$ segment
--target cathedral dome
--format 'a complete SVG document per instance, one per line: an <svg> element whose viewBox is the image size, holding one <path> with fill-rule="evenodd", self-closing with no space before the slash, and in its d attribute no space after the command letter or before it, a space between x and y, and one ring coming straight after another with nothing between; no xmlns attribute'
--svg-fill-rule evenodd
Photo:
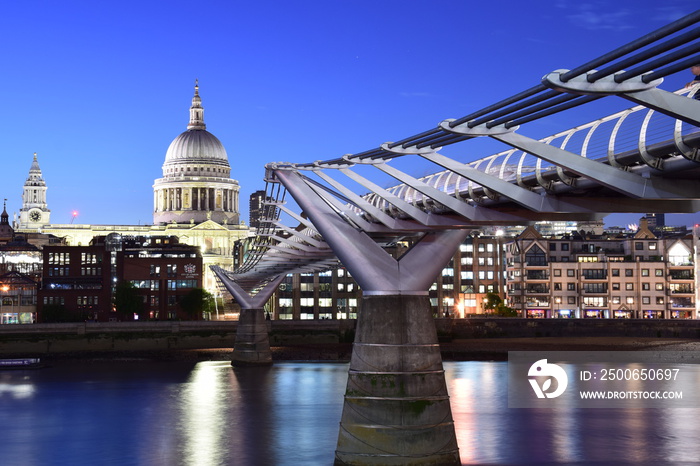
<svg viewBox="0 0 700 466"><path fill-rule="evenodd" d="M165 164L174 163L189 163L187 162L200 163L215 162L222 163L228 166L228 159L226 151L223 145L214 135L203 129L189 129L175 138L170 145L166 153Z"/></svg>
<svg viewBox="0 0 700 466"><path fill-rule="evenodd" d="M239 224L238 199L239 186L237 181L230 178L231 169L225 148L217 138L206 130L197 80L190 110L190 118L187 130L176 137L168 148L162 169L163 177L154 181L154 224L199 224L209 220L223 225L228 224Z"/></svg>
<svg viewBox="0 0 700 466"><path fill-rule="evenodd" d="M190 119L187 130L174 139L167 150L164 167L170 164L195 163L212 163L229 167L227 154L221 142L212 134L207 131L204 121L204 110L201 103L197 81L190 111Z"/></svg>

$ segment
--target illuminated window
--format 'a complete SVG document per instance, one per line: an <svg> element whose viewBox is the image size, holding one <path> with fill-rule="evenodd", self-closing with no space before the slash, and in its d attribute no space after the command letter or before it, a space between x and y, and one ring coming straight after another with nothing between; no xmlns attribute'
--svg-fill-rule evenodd
<svg viewBox="0 0 700 466"><path fill-rule="evenodd" d="M599 262L598 261L598 257L596 256L579 256L578 258L578 262L583 263Z"/></svg>

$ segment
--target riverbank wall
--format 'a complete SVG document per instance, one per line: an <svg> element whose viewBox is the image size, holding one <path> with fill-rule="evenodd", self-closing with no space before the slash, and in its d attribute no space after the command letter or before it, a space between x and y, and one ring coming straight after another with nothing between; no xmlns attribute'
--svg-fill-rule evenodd
<svg viewBox="0 0 700 466"><path fill-rule="evenodd" d="M131 322L0 325L0 355L34 355L81 352L161 351L218 348L233 348L238 322L221 321L183 322ZM435 319L440 343L477 339L522 338L556 337L565 338L588 337L627 337L700 339L700 320L632 320L572 319L530 320L502 318L480 319ZM355 320L321 320L317 321L267 321L272 347L287 347L332 344L348 344L353 342L355 333Z"/></svg>

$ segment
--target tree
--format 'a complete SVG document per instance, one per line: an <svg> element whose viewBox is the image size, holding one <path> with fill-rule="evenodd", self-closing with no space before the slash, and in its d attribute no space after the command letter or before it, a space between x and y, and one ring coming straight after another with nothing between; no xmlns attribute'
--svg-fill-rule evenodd
<svg viewBox="0 0 700 466"><path fill-rule="evenodd" d="M517 311L507 306L500 297L500 296L493 292L489 292L486 296L484 303L484 310L494 314L498 316L507 317L513 317L517 316Z"/></svg>
<svg viewBox="0 0 700 466"><path fill-rule="evenodd" d="M517 317L518 315L517 311L514 309L509 307L503 303L500 303L497 307L495 311L495 314L502 317Z"/></svg>
<svg viewBox="0 0 700 466"><path fill-rule="evenodd" d="M211 308L213 307L213 295L202 288L193 288L188 294L184 295L180 301L180 307L189 317L195 319L204 312L211 312Z"/></svg>
<svg viewBox="0 0 700 466"><path fill-rule="evenodd" d="M488 292L484 301L484 310L487 311L493 312L497 309L498 305L502 304L502 300L498 294L492 292Z"/></svg>
<svg viewBox="0 0 700 466"><path fill-rule="evenodd" d="M133 320L134 314L140 314L144 311L143 298L138 294L137 289L133 284L127 281L122 281L117 284L114 299L114 303L118 316L125 320Z"/></svg>

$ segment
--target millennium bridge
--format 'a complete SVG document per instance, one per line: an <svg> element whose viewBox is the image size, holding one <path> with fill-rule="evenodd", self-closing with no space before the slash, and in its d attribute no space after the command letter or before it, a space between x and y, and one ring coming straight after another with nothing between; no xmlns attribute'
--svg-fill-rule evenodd
<svg viewBox="0 0 700 466"><path fill-rule="evenodd" d="M266 194L265 217L256 237L247 245L245 260L235 271L213 270L242 307L233 356L233 365L270 364L271 356L262 308L286 274L346 266L363 291L336 450L336 464L460 464L460 460L436 332L429 305L427 289L470 231L485 225L524 225L543 220L594 220L610 213L699 212L700 208L700 85L674 92L662 89L664 78L700 63L700 10L573 69L543 70L544 77L531 88L457 119L446 119L426 131L361 152L308 163L269 162L265 167ZM570 112L604 98L629 100L633 107L542 139L527 137L528 123ZM468 156L469 142L483 137L503 143L504 151L484 157ZM432 175L416 178L399 167L421 162L435 167ZM412 246L398 259L385 252L386 245L409 238ZM376 179L387 176L396 183L385 189Z"/></svg>

